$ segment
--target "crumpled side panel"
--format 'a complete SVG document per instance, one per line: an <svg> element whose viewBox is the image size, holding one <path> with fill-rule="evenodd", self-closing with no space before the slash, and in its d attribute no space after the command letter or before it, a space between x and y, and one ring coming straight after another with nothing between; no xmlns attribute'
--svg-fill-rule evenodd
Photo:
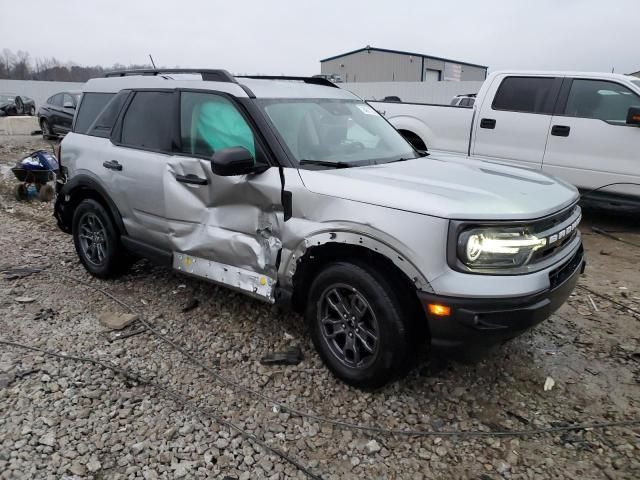
<svg viewBox="0 0 640 480"><path fill-rule="evenodd" d="M223 177L212 174L209 161L184 157L173 157L169 162L163 184L167 201L166 210L172 247L175 251L264 274L275 279L277 275L275 263L281 246L280 240L283 217L281 203L281 183L277 169L272 168L259 175L246 175L230 177ZM208 180L209 184L202 186L179 183L174 176L192 174Z"/></svg>

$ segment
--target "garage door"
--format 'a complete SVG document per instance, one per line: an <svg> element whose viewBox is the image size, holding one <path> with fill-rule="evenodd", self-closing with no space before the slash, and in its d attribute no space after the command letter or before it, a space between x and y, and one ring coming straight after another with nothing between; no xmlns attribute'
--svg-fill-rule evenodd
<svg viewBox="0 0 640 480"><path fill-rule="evenodd" d="M441 71L437 70L426 69L425 74L425 81L440 81L440 72Z"/></svg>

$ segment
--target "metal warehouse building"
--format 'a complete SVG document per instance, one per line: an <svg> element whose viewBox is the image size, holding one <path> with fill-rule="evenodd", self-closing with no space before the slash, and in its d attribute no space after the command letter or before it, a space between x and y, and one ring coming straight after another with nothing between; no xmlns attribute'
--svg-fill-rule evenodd
<svg viewBox="0 0 640 480"><path fill-rule="evenodd" d="M485 79L487 74L487 66L480 65L417 53L377 48L369 46L363 48L331 57L321 60L321 74L343 82L370 82L403 81L415 82L426 81L481 81Z"/></svg>

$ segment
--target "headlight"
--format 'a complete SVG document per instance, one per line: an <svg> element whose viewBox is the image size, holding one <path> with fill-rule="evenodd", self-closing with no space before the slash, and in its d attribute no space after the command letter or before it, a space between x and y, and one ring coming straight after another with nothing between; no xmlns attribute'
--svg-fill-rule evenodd
<svg viewBox="0 0 640 480"><path fill-rule="evenodd" d="M534 252L547 244L547 238L539 238L528 232L525 228L520 227L516 228L481 228L464 231L460 235L458 241L458 256L463 263L471 268L493 268L516 267L524 265L528 262Z"/></svg>

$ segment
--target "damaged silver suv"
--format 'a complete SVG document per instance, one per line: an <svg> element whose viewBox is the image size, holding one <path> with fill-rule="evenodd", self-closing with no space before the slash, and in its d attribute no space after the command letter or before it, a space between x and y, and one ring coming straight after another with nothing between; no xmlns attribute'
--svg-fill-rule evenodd
<svg viewBox="0 0 640 480"><path fill-rule="evenodd" d="M64 178L54 210L60 229L72 234L81 262L91 274L103 278L120 273L137 258L144 257L189 275L223 285L269 303L287 303L303 313L316 348L331 372L349 384L367 389L380 386L408 371L421 344L448 349L486 347L514 337L545 319L567 299L585 265L578 224L581 216L576 189L562 181L534 171L448 155L431 155L414 149L385 119L358 97L320 78L282 77L235 77L223 70L150 70L118 72L86 83L71 133L62 142L60 156Z"/></svg>

